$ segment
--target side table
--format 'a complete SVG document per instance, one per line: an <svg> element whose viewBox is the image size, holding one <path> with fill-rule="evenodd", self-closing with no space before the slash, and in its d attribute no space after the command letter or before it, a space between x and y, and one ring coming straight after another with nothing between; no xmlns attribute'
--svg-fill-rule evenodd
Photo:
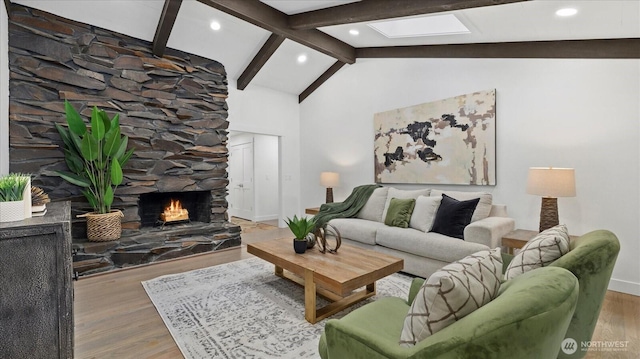
<svg viewBox="0 0 640 359"><path fill-rule="evenodd" d="M508 254L514 254L514 249L519 249L523 247L527 242L536 236L540 232L529 230L517 229L510 232L502 237L502 245L508 248Z"/></svg>
<svg viewBox="0 0 640 359"><path fill-rule="evenodd" d="M305 211L306 214L315 215L319 213L320 207L315 207L313 208L306 208Z"/></svg>
<svg viewBox="0 0 640 359"><path fill-rule="evenodd" d="M540 232L532 230L517 229L502 237L502 245L508 248L508 254L514 254L514 250L522 248L527 242L540 233ZM571 241L579 236L569 235Z"/></svg>

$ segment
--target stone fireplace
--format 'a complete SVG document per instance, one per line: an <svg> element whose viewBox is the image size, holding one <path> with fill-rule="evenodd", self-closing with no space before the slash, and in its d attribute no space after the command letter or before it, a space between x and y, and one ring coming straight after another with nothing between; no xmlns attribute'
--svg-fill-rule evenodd
<svg viewBox="0 0 640 359"><path fill-rule="evenodd" d="M228 222L227 206L227 82L224 67L218 62L168 48L162 59L151 53L151 43L12 3L12 15L9 26L10 105L9 114L10 138L10 171L33 174L33 185L42 187L53 200L72 200L74 268L81 275L240 245L240 228ZM93 106L103 109L111 116L119 113L122 133L129 137L129 147L135 149L133 156L124 168L124 183L117 189L113 207L123 212L123 235L121 241L92 243L85 239L86 223L75 215L91 211L78 188L64 181L55 174L55 170L66 170L61 141L53 124L65 124L64 107L65 98L85 117L89 117ZM161 222L161 214L170 199L179 200L188 212L188 219L167 223Z"/></svg>

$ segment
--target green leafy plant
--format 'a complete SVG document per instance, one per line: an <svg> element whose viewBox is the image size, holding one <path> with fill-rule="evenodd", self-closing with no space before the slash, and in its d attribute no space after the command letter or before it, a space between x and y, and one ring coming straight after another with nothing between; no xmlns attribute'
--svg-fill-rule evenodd
<svg viewBox="0 0 640 359"><path fill-rule="evenodd" d="M24 191L28 183L30 176L25 174L19 174L13 173L2 177L0 177L0 202L4 202L19 201L23 200Z"/></svg>
<svg viewBox="0 0 640 359"><path fill-rule="evenodd" d="M65 110L68 129L56 123L56 127L64 143L65 160L70 172L64 171L57 171L58 175L67 181L83 188L82 192L96 213L102 214L110 212L115 190L123 181L123 175L122 168L132 155L133 149L127 151L128 137L121 133L118 113L111 120L104 110L100 110L94 106L92 110L89 129L71 103L65 100Z"/></svg>
<svg viewBox="0 0 640 359"><path fill-rule="evenodd" d="M307 235L312 232L315 226L315 218L311 218L303 217L298 218L295 214L293 218L294 219L288 218L284 221L288 226L297 240L304 240Z"/></svg>

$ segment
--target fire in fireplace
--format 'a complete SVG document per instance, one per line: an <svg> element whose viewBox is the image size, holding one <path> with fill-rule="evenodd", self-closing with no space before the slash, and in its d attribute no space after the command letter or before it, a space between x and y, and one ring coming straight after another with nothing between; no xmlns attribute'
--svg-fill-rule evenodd
<svg viewBox="0 0 640 359"><path fill-rule="evenodd" d="M182 203L178 200L170 199L170 204L165 208L163 213L161 213L160 218L163 222L168 223L179 221L189 221L189 214L188 210L182 207Z"/></svg>
<svg viewBox="0 0 640 359"><path fill-rule="evenodd" d="M177 223L183 221L211 223L211 203L212 199L210 191L188 191L186 192L162 192L141 194L139 198L138 208L142 227L158 226L170 223Z"/></svg>

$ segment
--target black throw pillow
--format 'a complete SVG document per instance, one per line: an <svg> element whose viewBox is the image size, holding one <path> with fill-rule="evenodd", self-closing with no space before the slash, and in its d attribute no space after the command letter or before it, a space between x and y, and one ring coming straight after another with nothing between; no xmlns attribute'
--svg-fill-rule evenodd
<svg viewBox="0 0 640 359"><path fill-rule="evenodd" d="M444 194L441 202L436 214L432 228L430 232L439 233L448 236L463 239L464 228L471 222L471 219L476 207L479 202L480 198L463 201L459 201Z"/></svg>

